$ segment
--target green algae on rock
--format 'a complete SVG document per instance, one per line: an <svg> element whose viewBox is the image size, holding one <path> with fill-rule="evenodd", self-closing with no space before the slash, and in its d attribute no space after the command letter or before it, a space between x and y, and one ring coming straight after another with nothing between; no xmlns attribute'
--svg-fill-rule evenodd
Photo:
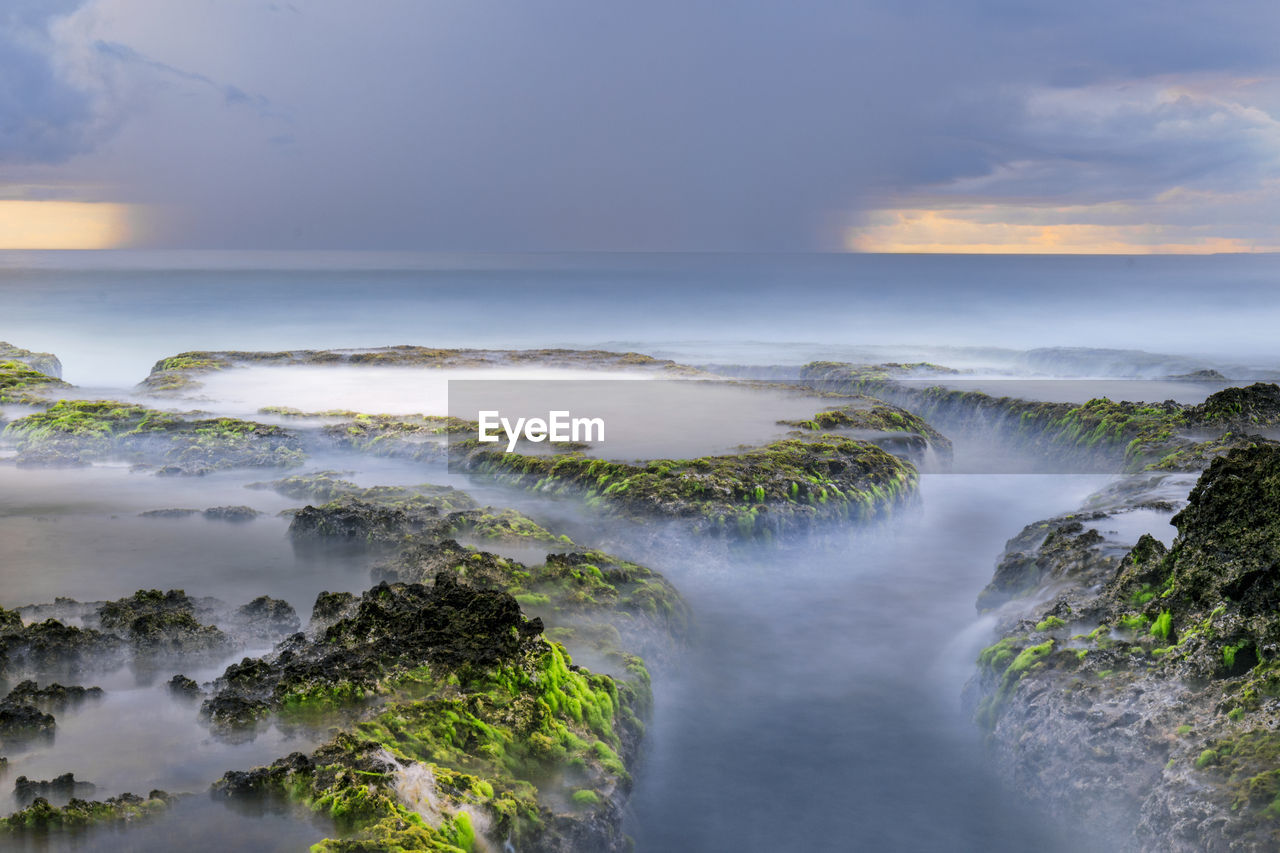
<svg viewBox="0 0 1280 853"><path fill-rule="evenodd" d="M0 359L0 403L12 403L26 405L47 405L49 401L47 395L49 391L70 388L69 384L34 368L23 362Z"/></svg>
<svg viewBox="0 0 1280 853"><path fill-rule="evenodd" d="M146 798L127 793L101 801L89 801L73 798L66 806L54 807L43 797L37 797L31 805L5 818L0 818L0 838L5 833L23 834L28 833L44 834L55 830L82 830L95 826L134 822L161 814L176 798L163 791L152 790Z"/></svg>
<svg viewBox="0 0 1280 853"><path fill-rule="evenodd" d="M825 520L868 519L887 513L914 496L918 478L915 467L866 442L836 435L820 435L805 439L786 439L731 455L628 463L592 458L576 453L551 456L530 456L482 448L473 441L455 443L463 469L540 493L584 495L588 505L609 513L638 520L665 518L691 522L696 530L743 538L807 531Z"/></svg>
<svg viewBox="0 0 1280 853"><path fill-rule="evenodd" d="M1244 388L1228 388L1211 395L1201 404L1118 402L1099 397L1082 404L1038 402L1010 397L995 397L980 391L968 391L901 382L910 376L878 366L863 366L817 361L802 368L802 380L818 389L870 394L909 408L912 412L953 429L994 431L1026 448L1059 458L1135 471L1159 464L1181 449L1228 432L1239 433L1280 425L1280 386L1258 382ZM1206 446L1200 452L1216 449Z"/></svg>
<svg viewBox="0 0 1280 853"><path fill-rule="evenodd" d="M509 367L515 365L563 366L586 366L601 369L618 369L658 371L675 376L697 374L697 369L634 352L620 353L598 350L543 349L523 350L445 349L406 345L365 349L264 351L193 351L159 360L139 387L154 394L182 394L201 388L200 376L237 367L257 366L364 366L440 368Z"/></svg>
<svg viewBox="0 0 1280 853"><path fill-rule="evenodd" d="M642 729L638 716L648 705L648 678L620 681L574 667L561 647L542 638L541 620L525 620L515 599L503 591L464 587L449 573L440 573L432 586L382 583L365 594L311 640L288 641L272 659L249 660L227 669L218 696L239 696L285 714L320 712L382 697L373 714L310 756L296 755L251 772L226 774L216 789L229 795L274 792L328 815L346 834L319 849L391 849L382 845L417 843L420 849L472 849L476 833L522 846L537 838L537 849L555 849L550 840L605 850L624 849L617 813L631 783L625 763L634 754ZM600 792L601 802L587 810L558 791L566 786Z"/></svg>
<svg viewBox="0 0 1280 853"><path fill-rule="evenodd" d="M1280 840L1280 773L1275 769L1280 747L1273 721L1280 681L1280 448L1271 442L1234 448L1212 461L1173 520L1179 532L1171 548L1146 535L1117 562L1101 547L1043 557L1056 586L1040 587L1055 598L1024 619L1004 615L1003 637L982 654L978 675L967 690L1006 776L1063 819L1089 820L1123 849L1153 851L1216 849L1272 849Z"/></svg>
<svg viewBox="0 0 1280 853"><path fill-rule="evenodd" d="M951 441L920 417L904 409L867 397L859 397L853 402L848 402L825 410L808 419L796 421L781 421L780 424L813 431L850 431L854 437L870 441L885 450L918 463L924 460L931 450L945 464L951 460L953 452Z"/></svg>
<svg viewBox="0 0 1280 853"><path fill-rule="evenodd" d="M36 352L18 347L11 343L0 341L0 362L20 362L45 375L54 379L62 379L62 365L57 356L51 353L43 352Z"/></svg>
<svg viewBox="0 0 1280 853"><path fill-rule="evenodd" d="M188 418L177 414L117 401L64 401L8 424L4 433L16 441L19 464L85 464L97 460L120 458L159 468L161 474L200 474L219 469L245 467L286 467L298 465L305 457L299 438L284 428L229 418Z"/></svg>

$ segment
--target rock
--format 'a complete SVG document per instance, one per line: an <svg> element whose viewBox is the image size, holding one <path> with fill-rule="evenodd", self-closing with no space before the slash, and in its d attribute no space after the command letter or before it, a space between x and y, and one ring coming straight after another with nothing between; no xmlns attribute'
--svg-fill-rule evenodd
<svg viewBox="0 0 1280 853"><path fill-rule="evenodd" d="M1194 421L1208 425L1222 426L1238 432L1256 428L1260 426L1274 426L1280 423L1280 386L1270 383L1255 383L1246 387L1230 387L1209 396L1203 403L1191 408L1189 414Z"/></svg>
<svg viewBox="0 0 1280 853"><path fill-rule="evenodd" d="M32 673L52 671L73 673L119 659L124 643L114 635L90 629L70 626L54 619L48 619L16 629L0 632L0 674Z"/></svg>
<svg viewBox="0 0 1280 853"><path fill-rule="evenodd" d="M87 700L101 698L105 692L100 687L64 686L55 682L41 689L34 680L25 680L14 687L4 701L21 703L58 710L79 704Z"/></svg>
<svg viewBox="0 0 1280 853"><path fill-rule="evenodd" d="M313 624L326 626L337 620L346 616L354 608L357 598L354 594L347 592L334 592L322 591L317 597L313 607L311 618Z"/></svg>
<svg viewBox="0 0 1280 853"><path fill-rule="evenodd" d="M251 727L268 715L270 708L264 700L247 697L231 691L223 691L202 703L200 711L215 726L222 729L240 729Z"/></svg>
<svg viewBox="0 0 1280 853"><path fill-rule="evenodd" d="M192 679L182 674L175 674L167 684L171 693L177 696L188 699L193 699L199 697L201 693L198 683Z"/></svg>
<svg viewBox="0 0 1280 853"><path fill-rule="evenodd" d="M96 790L96 786L91 783L77 781L72 773L68 772L50 780L32 780L20 775L15 781L14 795L20 806L30 805L37 797L46 798L51 796L66 799L89 796Z"/></svg>
<svg viewBox="0 0 1280 853"><path fill-rule="evenodd" d="M7 700L0 701L0 737L13 738L20 738L52 732L55 727L55 720L53 716L40 710L35 706Z"/></svg>
<svg viewBox="0 0 1280 853"><path fill-rule="evenodd" d="M71 388L70 385L21 361L5 357L0 353L0 403L15 403L25 405L48 405L47 395L49 391Z"/></svg>
<svg viewBox="0 0 1280 853"><path fill-rule="evenodd" d="M1078 517L1070 516L1030 525L1006 544L1005 553L997 567L993 579L979 595L978 606L980 612L993 609L1016 597L1036 592L1049 582L1074 579L1081 583L1088 577L1100 580L1108 575L1116 559L1102 555L1103 538L1095 529L1086 529Z"/></svg>
<svg viewBox="0 0 1280 853"><path fill-rule="evenodd" d="M57 356L51 353L43 352L35 352L21 348L7 342L0 341L0 362L15 361L24 364L48 377L55 379L62 379L62 365Z"/></svg>
<svg viewBox="0 0 1280 853"><path fill-rule="evenodd" d="M295 541L318 540L331 540L375 546L395 544L403 540L406 533L421 530L435 521L439 513L422 510L411 512L399 507L382 506L358 500L343 499L320 507L306 506L294 514L289 527L289 533Z"/></svg>
<svg viewBox="0 0 1280 853"><path fill-rule="evenodd" d="M1280 828L1280 737L1275 724L1280 707L1280 472L1280 446L1268 443L1233 449L1212 462L1191 491L1185 508L1173 518L1179 534L1171 549L1145 535L1115 564L1099 551L1058 554L1042 577L1058 578L1053 605L1024 621L1005 615L1001 640L984 651L968 694L1006 778L1063 821L1095 828L1111 849L1140 851L1271 850ZM1056 569L1075 562L1075 572Z"/></svg>
<svg viewBox="0 0 1280 853"><path fill-rule="evenodd" d="M43 797L36 797L30 805L6 818L0 819L0 831L25 834L29 833L45 843L48 833L59 830L82 830L91 826L125 822L148 818L164 811L176 798L162 791L152 790L146 799L127 793L101 801L90 801L74 798L63 808L55 808Z"/></svg>
<svg viewBox="0 0 1280 853"><path fill-rule="evenodd" d="M234 522L238 523L250 521L263 514L249 506L228 506L214 507L204 510L203 514L206 519Z"/></svg>
<svg viewBox="0 0 1280 853"><path fill-rule="evenodd" d="M216 627L200 623L195 617L196 603L181 590L142 590L128 598L105 603L99 607L98 613L103 628L120 632L137 651L153 654L219 653L227 650L231 644L230 638Z"/></svg>
<svg viewBox="0 0 1280 853"><path fill-rule="evenodd" d="M232 615L230 625L233 631L253 642L274 642L287 635L297 632L301 625L297 612L288 602L266 596L261 596L238 608Z"/></svg>
<svg viewBox="0 0 1280 853"><path fill-rule="evenodd" d="M298 436L280 427L228 418L200 419L117 401L60 400L45 410L16 420L5 429L16 441L18 464L83 464L99 460L116 458L159 469L160 474L198 475L221 469L248 467L286 467L300 464L305 457Z"/></svg>
<svg viewBox="0 0 1280 853"><path fill-rule="evenodd" d="M810 532L826 521L872 519L914 499L918 480L915 467L866 442L835 435L819 435L809 439L786 439L735 454L686 460L655 460L636 465L591 458L575 453L552 456L529 456L490 449L469 439L452 445L462 467L508 484L545 493L579 494L602 511L640 521L664 518L686 522L696 531L738 539Z"/></svg>

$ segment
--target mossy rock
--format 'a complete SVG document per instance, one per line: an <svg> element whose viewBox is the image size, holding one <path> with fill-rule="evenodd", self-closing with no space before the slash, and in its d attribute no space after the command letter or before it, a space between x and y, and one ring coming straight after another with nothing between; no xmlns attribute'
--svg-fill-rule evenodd
<svg viewBox="0 0 1280 853"><path fill-rule="evenodd" d="M4 433L16 441L19 464L80 464L111 458L122 458L135 463L154 466L163 474L200 474L224 468L251 467L288 467L300 464L305 457L299 438L285 429L231 418L190 419L181 415L117 401L61 401L47 409L8 424Z"/></svg>
<svg viewBox="0 0 1280 853"><path fill-rule="evenodd" d="M787 439L731 455L630 464L587 457L575 452L551 457L523 455L482 448L474 440L453 445L465 469L536 492L579 494L591 505L610 513L640 520L668 518L690 521L695 529L739 539L807 531L823 521L871 519L913 498L917 484L917 469L871 444L841 436L821 435L808 439Z"/></svg>

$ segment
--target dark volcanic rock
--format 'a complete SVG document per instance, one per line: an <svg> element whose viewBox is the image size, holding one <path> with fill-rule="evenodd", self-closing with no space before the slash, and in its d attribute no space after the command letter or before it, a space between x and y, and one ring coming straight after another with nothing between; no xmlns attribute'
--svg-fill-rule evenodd
<svg viewBox="0 0 1280 853"><path fill-rule="evenodd" d="M439 511L429 507L420 510L410 511L400 507L380 505L357 500L342 499L320 507L308 506L297 511L293 516L289 529L289 534L297 540L305 540L311 538L375 544L399 543L409 533L422 530L439 516Z"/></svg>
<svg viewBox="0 0 1280 853"><path fill-rule="evenodd" d="M53 671L74 672L119 658L124 645L120 639L111 634L67 625L54 619L48 619L14 630L0 631L0 673L37 672Z"/></svg>
<svg viewBox="0 0 1280 853"><path fill-rule="evenodd" d="M184 698L193 699L198 697L201 693L198 683L192 679L182 674L175 674L168 683L169 690L173 694Z"/></svg>
<svg viewBox="0 0 1280 853"><path fill-rule="evenodd" d="M301 623L297 613L288 602L266 596L261 596L238 608L231 617L231 627L233 631L257 642L267 641L272 642L299 630Z"/></svg>
<svg viewBox="0 0 1280 853"><path fill-rule="evenodd" d="M1238 431L1280 424L1280 386L1270 383L1255 383L1246 387L1230 387L1209 396L1203 403L1191 408L1190 412L1193 420L1208 424L1223 425Z"/></svg>
<svg viewBox="0 0 1280 853"><path fill-rule="evenodd" d="M40 706L57 710L81 703L87 700L100 698L104 691L99 687L65 686L55 682L40 689L34 680L26 680L15 686L9 693L4 701Z"/></svg>
<svg viewBox="0 0 1280 853"><path fill-rule="evenodd" d="M37 797L54 797L67 799L92 795L97 787L91 783L77 781L72 773L68 772L49 780L32 780L20 775L15 781L14 795L20 806L30 805Z"/></svg>
<svg viewBox="0 0 1280 853"><path fill-rule="evenodd" d="M52 731L55 726L55 720L53 716L40 710L35 706L7 700L0 701L0 737L20 737L40 734Z"/></svg>
<svg viewBox="0 0 1280 853"><path fill-rule="evenodd" d="M313 623L326 625L345 616L354 608L357 598L353 593L345 592L333 592L323 591L318 595L313 607L311 618Z"/></svg>
<svg viewBox="0 0 1280 853"><path fill-rule="evenodd" d="M194 616L196 603L181 590L141 590L130 597L101 605L98 612L102 627L120 632L138 652L179 654L223 651L230 647L230 638L216 627L200 623Z"/></svg>
<svg viewBox="0 0 1280 853"><path fill-rule="evenodd" d="M252 702L252 715L287 697L329 691L338 685L371 690L381 676L399 669L436 662L446 666L489 665L515 656L525 639L538 635L542 629L540 620L525 621L514 598L505 592L475 589L460 585L453 575L440 574L432 588L418 584L380 584L362 595L354 608L311 641L299 634L284 643L273 659L246 659L227 668L220 680L218 696L204 704L211 718L235 721Z"/></svg>
<svg viewBox="0 0 1280 853"><path fill-rule="evenodd" d="M201 714L206 717L217 727L227 729L238 729L252 726L267 715L270 709L266 702L260 699L251 698L232 691L223 691L216 696L203 702L201 706Z"/></svg>

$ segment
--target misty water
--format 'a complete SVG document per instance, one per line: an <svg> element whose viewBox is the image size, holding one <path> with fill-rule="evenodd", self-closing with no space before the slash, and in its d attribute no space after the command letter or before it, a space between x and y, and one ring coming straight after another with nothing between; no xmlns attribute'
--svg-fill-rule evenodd
<svg viewBox="0 0 1280 853"><path fill-rule="evenodd" d="M764 380L811 360L928 361L972 371L973 388L1046 400L1200 399L1223 385L1165 378L1215 368L1232 382L1280 363L1270 331L1280 314L1276 298L1258 296L1280 266L1274 259L1027 259L608 257L402 259L186 256L0 258L0 339L62 356L66 378L85 396L129 397L155 361L184 350L362 346L587 347L632 350L700 365L737 364ZM973 609L1006 540L1033 521L1073 509L1115 477L1094 472L1051 471L977 436L957 435L952 471L923 473L918 505L872 527L841 531L812 545L782 543L719 554L684 547L676 535L663 547L584 515L577 506L473 482L440 466L351 455L311 458L304 470L336 469L362 485L437 483L465 488L483 502L516 507L583 544L600 543L664 572L693 607L696 628L685 653L653 664L655 706L625 828L641 851L889 850L1068 851L1091 849L1076 831L1054 825L1003 788L986 766L980 732L961 708L960 693L991 627ZM268 470L227 472L200 478L160 478L113 464L74 469L20 469L0 459L0 605L119 598L143 588L173 588L239 605L263 594L288 600L305 620L317 592L368 588L367 557L292 548L281 512L300 503L252 485L279 475ZM195 710L163 689L172 671L123 668L83 679L106 689L104 698L59 715L56 738L13 753L0 786L0 805L9 810L12 778L48 779L67 770L96 785L95 797L160 788L196 794L138 830L24 848L136 850L298 850L327 831L294 811L237 811L203 794L224 771L251 767L323 741L324 732L274 726L239 744L212 737ZM180 407L253 418L262 406L434 414L452 411L446 380L493 380L517 393L523 381L595 384L607 377L593 370L455 372L251 368L221 374ZM621 423L637 395L650 419L618 437L606 455L636 458L718 452L784 435L779 419L805 417L832 402L797 391L705 387L695 401L674 383L638 381L614 403L593 392L594 401ZM1118 544L1150 531L1169 541L1168 513L1145 510L1105 521L1102 532ZM264 514L250 522L139 516L149 510L248 505ZM213 660L189 676L211 680L228 661ZM1028 356L1049 344L1091 351ZM1233 298L1257 303L1243 320Z"/></svg>

